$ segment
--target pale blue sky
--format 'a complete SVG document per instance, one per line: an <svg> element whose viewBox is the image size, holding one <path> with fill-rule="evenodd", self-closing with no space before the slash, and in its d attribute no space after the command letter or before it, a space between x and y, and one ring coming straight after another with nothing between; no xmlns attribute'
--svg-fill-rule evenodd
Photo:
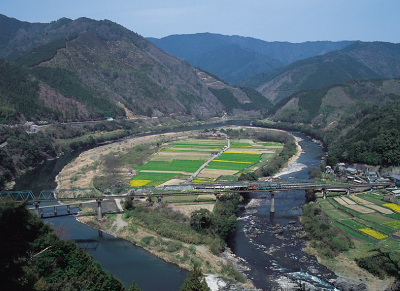
<svg viewBox="0 0 400 291"><path fill-rule="evenodd" d="M142 36L159 38L173 34L188 34L206 32L253 37L267 41L282 41L297 42L325 40L337 41L344 40L383 41L400 43L400 0L228 0L200 0L196 1L186 0L112 0L108 1L98 0L0 0L0 13L20 20L32 22L49 22L64 17L75 19L81 17L86 17L98 20L107 19L120 24Z"/></svg>

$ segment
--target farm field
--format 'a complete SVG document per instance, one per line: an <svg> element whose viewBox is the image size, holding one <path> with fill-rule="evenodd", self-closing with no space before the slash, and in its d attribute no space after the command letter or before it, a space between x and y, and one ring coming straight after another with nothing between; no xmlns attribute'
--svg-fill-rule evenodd
<svg viewBox="0 0 400 291"><path fill-rule="evenodd" d="M227 141L223 140L208 140L186 139L188 140L174 142L163 145L160 151L150 157L150 158L145 164L135 167L136 175L131 179L130 183L131 187L152 186L157 186L175 178L183 178L182 182L186 179L200 167L209 159L213 156L213 152L220 151L223 147L227 145Z"/></svg>
<svg viewBox="0 0 400 291"><path fill-rule="evenodd" d="M187 179L203 165L207 161L226 148L228 144L228 140L196 139L187 139L163 144L160 151L150 157L147 162L134 168L136 175L134 175L130 182L131 187L156 186L163 184L172 179L176 181L183 181ZM237 177L243 172L250 172L268 163L274 155L282 149L283 145L278 143L271 143L259 142L252 140L243 139L239 140L231 140L231 147L222 154L216 158L204 169L198 175L192 182L204 183L218 181L220 177L222 181L237 181Z"/></svg>
<svg viewBox="0 0 400 291"><path fill-rule="evenodd" d="M240 174L244 172L245 173L251 172L267 164L271 160L275 153L280 151L284 145L277 143L266 143L247 139L241 140L232 140L230 149L226 151L219 157L215 159L201 172L199 176L204 177L215 177L215 171L224 171L218 178L218 180L225 181L235 181Z"/></svg>
<svg viewBox="0 0 400 291"><path fill-rule="evenodd" d="M345 195L338 197L329 197L325 200L319 199L320 204L324 211L333 222L334 225L341 228L346 232L355 238L373 246L389 247L391 251L400 251L400 236L400 216L393 217L394 211L398 209L398 205L391 203L384 203L380 198L381 196L371 193L352 195Z"/></svg>

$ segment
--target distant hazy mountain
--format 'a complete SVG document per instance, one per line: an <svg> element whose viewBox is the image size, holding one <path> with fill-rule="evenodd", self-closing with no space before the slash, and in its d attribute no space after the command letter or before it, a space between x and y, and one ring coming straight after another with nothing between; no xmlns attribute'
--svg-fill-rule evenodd
<svg viewBox="0 0 400 291"><path fill-rule="evenodd" d="M190 115L200 117L218 116L227 112L265 109L271 104L260 93L250 88L233 87L178 58L166 53L141 36L109 20L97 21L86 18L74 20L64 18L47 24L22 22L0 14L0 57L15 63L11 64L5 60L0 63L0 120L8 122L13 119L30 119L83 120L101 118L105 116L128 117L139 115L165 116L172 115ZM24 90L29 90L30 98L23 101ZM25 83L30 86L21 87Z"/></svg>
<svg viewBox="0 0 400 291"><path fill-rule="evenodd" d="M249 86L255 88L273 103L277 103L282 99L290 95L299 91L318 88L331 84L343 83L351 79L368 78L391 78L400 76L400 44L396 44L379 42L356 42L339 51L334 51L326 54L295 62L285 67L282 67L268 73L264 73L253 76L241 82L240 85Z"/></svg>
<svg viewBox="0 0 400 291"><path fill-rule="evenodd" d="M152 38L147 38L165 51L186 60L194 66L199 67L212 73L229 82L236 83L241 80L255 74L263 72L268 72L274 69L291 63L295 61L326 53L333 50L338 50L343 48L352 43L351 41L333 42L326 41L316 42L295 43L281 42L268 42L248 37L234 36L230 36L208 33L198 33L200 34L180 35L172 35L160 39Z"/></svg>

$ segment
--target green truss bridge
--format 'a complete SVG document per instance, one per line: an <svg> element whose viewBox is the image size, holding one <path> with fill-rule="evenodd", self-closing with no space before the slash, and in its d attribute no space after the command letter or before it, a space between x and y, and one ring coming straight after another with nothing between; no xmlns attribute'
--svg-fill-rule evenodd
<svg viewBox="0 0 400 291"><path fill-rule="evenodd" d="M319 182L306 180L304 181L258 182L246 183L242 182L230 183L197 184L172 185L160 187L148 187L132 188L128 187L112 188L108 188L101 191L93 188L79 189L65 189L43 190L38 193L34 193L30 190L14 191L0 191L0 203L7 201L21 202L25 202L29 204L34 204L39 214L39 203L46 201L61 201L67 208L69 214L69 206L81 202L90 201L94 200L98 202L98 217L101 218L101 202L106 199L126 198L139 199L156 198L160 203L163 197L168 196L201 195L205 195L214 194L218 200L219 195L226 193L261 192L271 192L271 212L275 212L274 201L274 195L280 191L299 190L310 190L322 192L324 199L327 192L344 192L348 194L352 191L366 190L381 187L389 187L391 183L351 184L330 184ZM49 207L55 207L57 206L46 206ZM56 207L54 212L57 213Z"/></svg>

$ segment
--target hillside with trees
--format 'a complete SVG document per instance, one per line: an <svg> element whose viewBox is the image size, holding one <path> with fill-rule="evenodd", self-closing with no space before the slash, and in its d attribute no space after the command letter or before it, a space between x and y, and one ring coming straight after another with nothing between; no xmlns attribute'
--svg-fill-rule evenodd
<svg viewBox="0 0 400 291"><path fill-rule="evenodd" d="M258 74L247 79L240 83L241 85L253 87L269 100L275 104L294 93L301 91L320 88L324 86L343 83L353 79L392 78L400 76L400 44L396 44L380 42L372 42L368 43L360 42L356 42L341 50L329 52L323 55L301 60L267 73Z"/></svg>
<svg viewBox="0 0 400 291"><path fill-rule="evenodd" d="M94 261L93 257L78 246L74 242L60 239L54 231L37 216L31 214L25 205L16 206L12 203L0 203L0 250L1 254L0 269L1 286L2 290L78 290L82 289L98 291L115 290L126 290L122 282L102 269L100 263Z"/></svg>
<svg viewBox="0 0 400 291"><path fill-rule="evenodd" d="M353 80L344 84L327 86L318 89L305 91L294 94L283 100L274 107L272 119L275 123L256 122L256 124L288 129L301 130L310 134L322 140L329 151L327 161L330 165L334 165L338 162L362 163L387 167L400 165L400 158L398 127L400 123L399 107L400 93L400 78L393 79Z"/></svg>
<svg viewBox="0 0 400 291"><path fill-rule="evenodd" d="M63 121L92 120L103 119L107 116L120 118L151 115L159 117L174 115L194 116L199 119L223 115L228 108L208 89L229 90L237 101L236 111L244 112L255 108L260 109L258 104L250 109L242 104L253 103L251 96L238 87L233 87L209 74L193 67L188 63L163 51L141 36L117 24L107 20L97 21L86 18L74 20L64 18L47 24L30 24L0 15L0 21L5 25L0 29L7 34L0 44L0 56L25 70L31 80L36 81L36 97L43 106L53 112L53 117L48 117L46 121L58 120ZM7 112L13 107L14 100L13 95L7 94L8 107L0 109ZM17 119L8 122L16 122L21 121Z"/></svg>

